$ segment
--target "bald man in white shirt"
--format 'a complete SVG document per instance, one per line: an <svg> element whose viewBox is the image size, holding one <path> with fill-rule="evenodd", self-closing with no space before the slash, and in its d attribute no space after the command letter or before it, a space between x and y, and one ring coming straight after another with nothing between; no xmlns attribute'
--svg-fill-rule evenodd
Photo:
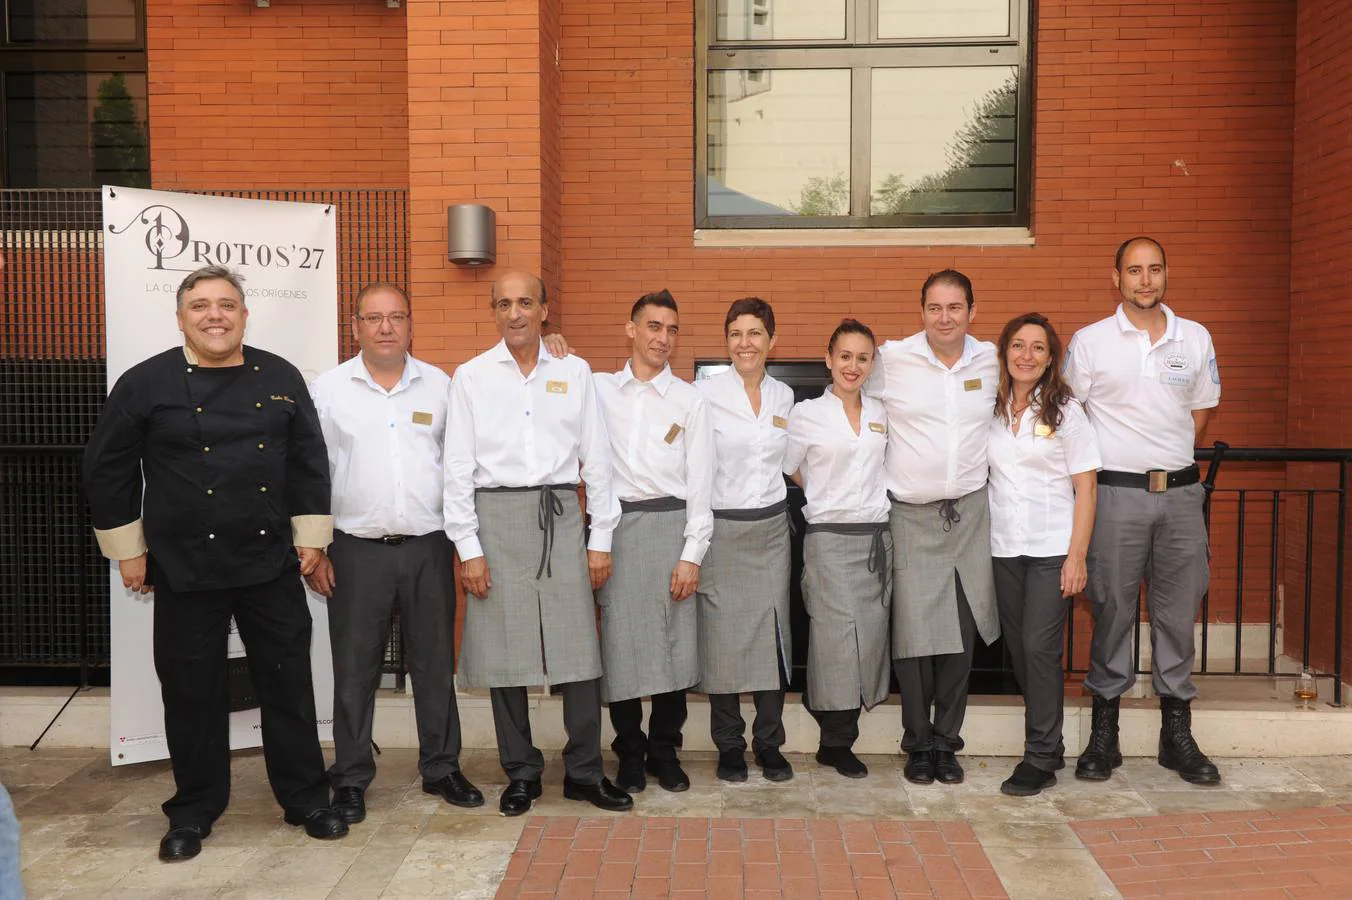
<svg viewBox="0 0 1352 900"><path fill-rule="evenodd" d="M1199 748L1192 735L1190 705L1197 691L1190 675L1195 655L1194 623L1209 582L1209 548L1203 512L1205 496L1194 452L1220 399L1220 377L1211 335L1201 324L1178 316L1164 302L1168 278L1166 254L1160 242L1142 235L1124 241L1117 250L1113 280L1121 299L1114 314L1076 332L1068 352L1064 378L1085 406L1101 450L1103 468L1098 475L1098 504L1088 560L1088 592L1095 621L1086 686L1093 696L1092 732L1075 768L1077 778L1104 781L1122 761L1118 740L1119 699L1136 681L1132 641L1141 582L1146 582L1152 650L1152 684L1162 706L1158 762L1192 784L1219 784L1220 772Z"/></svg>

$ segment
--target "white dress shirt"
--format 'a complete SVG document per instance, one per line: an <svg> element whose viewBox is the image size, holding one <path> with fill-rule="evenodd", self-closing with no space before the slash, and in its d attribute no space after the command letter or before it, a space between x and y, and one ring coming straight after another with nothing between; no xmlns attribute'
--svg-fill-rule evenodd
<svg viewBox="0 0 1352 900"><path fill-rule="evenodd" d="M714 509L760 509L784 500L787 492L782 470L788 443L788 419L794 400L791 388L766 373L760 385L761 406L759 415L754 414L741 377L731 365L727 370L695 383L708 402L714 429L716 468L712 505Z"/></svg>
<svg viewBox="0 0 1352 900"><path fill-rule="evenodd" d="M554 359L541 342L537 364L528 376L523 374L503 341L457 368L449 392L449 422L445 442L445 529L464 561L483 556L474 493L480 487L518 487L585 482L591 527L587 549L608 553L621 510L613 488L609 442L588 363L576 356Z"/></svg>
<svg viewBox="0 0 1352 900"><path fill-rule="evenodd" d="M711 507L714 472L713 432L706 401L694 386L674 376L668 365L648 383L636 379L628 362L620 372L595 374L597 393L611 443L615 491L620 500L633 501L675 497L686 501L685 545L680 559L699 566L709 545L713 527Z"/></svg>
<svg viewBox="0 0 1352 900"><path fill-rule="evenodd" d="M880 399L887 411L888 445L886 460L886 487L899 501L916 504L957 499L984 487L987 481L987 448L989 421L993 414L999 367L995 345L966 336L962 355L950 370L934 354L923 331L900 341L887 341L878 350L877 363L865 386L865 392Z"/></svg>
<svg viewBox="0 0 1352 900"><path fill-rule="evenodd" d="M789 418L789 445L784 464L785 474L801 472L806 500L804 513L808 523L841 524L887 522L890 510L884 478L884 459L887 446L886 415L881 402L873 397L863 397L859 433L855 434L841 400L829 389L820 397L795 404Z"/></svg>
<svg viewBox="0 0 1352 900"><path fill-rule="evenodd" d="M399 382L388 392L374 381L360 354L317 377L311 387L327 450L332 487L332 507L335 527L352 536L370 538L394 535L423 535L442 529L442 447L446 423L448 376L439 368L407 355Z"/></svg>
<svg viewBox="0 0 1352 900"><path fill-rule="evenodd" d="M989 465L990 469L989 494L992 556L998 557L1057 557L1068 552L1073 524L1074 496L1071 475L1098 470L1102 465L1096 438L1080 403L1072 399L1063 406L1061 426L1051 430L1037 418L1036 401L1021 416L1017 436L998 415L990 419Z"/></svg>
<svg viewBox="0 0 1352 900"><path fill-rule="evenodd" d="M1139 473L1160 469L1176 472L1195 463L1193 411L1217 406L1221 397L1220 378L1211 336L1202 324L1176 316L1168 306L1162 305L1167 324L1162 338L1152 346L1148 332L1134 327L1120 305L1115 314L1079 330L1072 339L1064 366L1065 378L1085 407L1097 436L1105 470Z"/></svg>

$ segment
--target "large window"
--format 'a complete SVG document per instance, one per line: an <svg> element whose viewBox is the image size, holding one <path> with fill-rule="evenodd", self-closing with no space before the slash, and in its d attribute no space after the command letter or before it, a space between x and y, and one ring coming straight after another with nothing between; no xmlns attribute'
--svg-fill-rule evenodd
<svg viewBox="0 0 1352 900"><path fill-rule="evenodd" d="M0 0L4 11L3 31L0 35L0 122L3 126L3 140L0 144L0 188L69 188L105 185L150 186L146 100L147 84L144 39L144 0Z"/></svg>
<svg viewBox="0 0 1352 900"><path fill-rule="evenodd" d="M698 0L697 37L702 53L699 68L696 223L703 228L1027 226L1031 149L1031 71L1028 34L1029 0Z"/></svg>

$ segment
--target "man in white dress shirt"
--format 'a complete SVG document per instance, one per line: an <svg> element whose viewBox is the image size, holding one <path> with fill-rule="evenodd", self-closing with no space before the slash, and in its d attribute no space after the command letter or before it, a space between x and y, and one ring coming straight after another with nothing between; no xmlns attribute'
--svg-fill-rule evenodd
<svg viewBox="0 0 1352 900"><path fill-rule="evenodd" d="M554 359L545 350L540 337L547 312L547 294L539 277L512 271L494 283L490 302L501 342L458 368L451 385L445 449L445 527L463 562L462 576L469 594L460 666L462 685L489 688L501 763L511 782L500 798L500 811L509 817L524 814L542 793L543 756L530 739L528 685L560 684L566 732L564 795L611 811L632 808L632 799L604 778L600 746L601 662L593 594L611 575L611 539L621 514L613 489L609 443L588 364L576 356ZM585 483L592 530L585 540L577 486Z"/></svg>
<svg viewBox="0 0 1352 900"><path fill-rule="evenodd" d="M1142 579L1146 582L1152 652L1153 687L1160 700L1162 718L1157 762L1194 784L1219 784L1219 770L1198 747L1191 733L1190 703L1198 692L1190 676L1195 654L1194 623L1209 582L1209 548L1203 513L1205 495L1193 448L1202 441L1211 412L1220 401L1220 379L1212 337L1202 324L1179 317L1164 303L1168 265L1163 247L1150 237L1133 237L1119 246L1112 278L1121 298L1115 314L1077 331L1068 350L1065 379L1085 406L1100 446L1103 468L1098 475L1098 504L1088 560L1088 592L1095 621L1086 686L1093 696L1092 731L1075 771L1078 778L1105 781L1122 760L1118 742L1119 697L1136 683L1132 638Z"/></svg>
<svg viewBox="0 0 1352 900"><path fill-rule="evenodd" d="M637 299L625 331L632 343L632 356L621 371L594 376L611 443L616 489L623 513L614 537L614 574L597 596L602 609L603 693L616 734L612 747L619 758L618 786L625 791L642 791L646 786L645 770L667 791L685 791L690 783L677 758L687 714L686 691L699 682L696 591L702 561L712 536L713 433L705 399L694 386L674 376L668 362L679 332L677 303L666 289ZM652 697L648 735L642 731L643 696Z"/></svg>
<svg viewBox="0 0 1352 900"><path fill-rule="evenodd" d="M965 776L957 760L976 635L989 644L1000 635L994 593L987 494L987 442L998 379L998 361L994 344L973 339L967 332L975 313L971 279L952 269L931 274L920 291L923 331L903 340L883 343L865 391L883 401L889 423L885 481L892 501L893 570L892 654L902 703L903 749L909 756L903 775L914 783L959 783Z"/></svg>
<svg viewBox="0 0 1352 900"><path fill-rule="evenodd" d="M349 824L365 818L365 792L376 772L371 746L374 704L392 609L398 602L404 658L413 680L423 790L462 808L483 805L483 795L459 770L461 735L452 673L455 593L451 545L445 534L442 510L442 445L446 423L448 378L442 370L410 356L413 327L408 295L392 284L372 284L358 293L352 329L360 354L317 378L311 387L328 451L336 531L327 556L308 580L313 589L329 598L329 625L333 656L335 762L329 771L336 808Z"/></svg>

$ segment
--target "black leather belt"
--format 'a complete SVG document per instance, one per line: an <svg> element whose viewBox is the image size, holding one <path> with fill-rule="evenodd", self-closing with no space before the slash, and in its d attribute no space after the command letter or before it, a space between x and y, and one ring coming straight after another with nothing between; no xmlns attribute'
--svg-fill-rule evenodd
<svg viewBox="0 0 1352 900"><path fill-rule="evenodd" d="M1201 479L1199 467L1195 464L1173 472L1162 470L1152 470L1145 473L1131 473L1105 470L1098 472L1097 481L1101 485L1142 489L1153 493L1164 492L1169 489L1187 486L1199 483Z"/></svg>
<svg viewBox="0 0 1352 900"><path fill-rule="evenodd" d="M399 545L408 540L414 539L417 535L387 535L376 537L364 537L353 535L347 535L365 541L395 546Z"/></svg>

